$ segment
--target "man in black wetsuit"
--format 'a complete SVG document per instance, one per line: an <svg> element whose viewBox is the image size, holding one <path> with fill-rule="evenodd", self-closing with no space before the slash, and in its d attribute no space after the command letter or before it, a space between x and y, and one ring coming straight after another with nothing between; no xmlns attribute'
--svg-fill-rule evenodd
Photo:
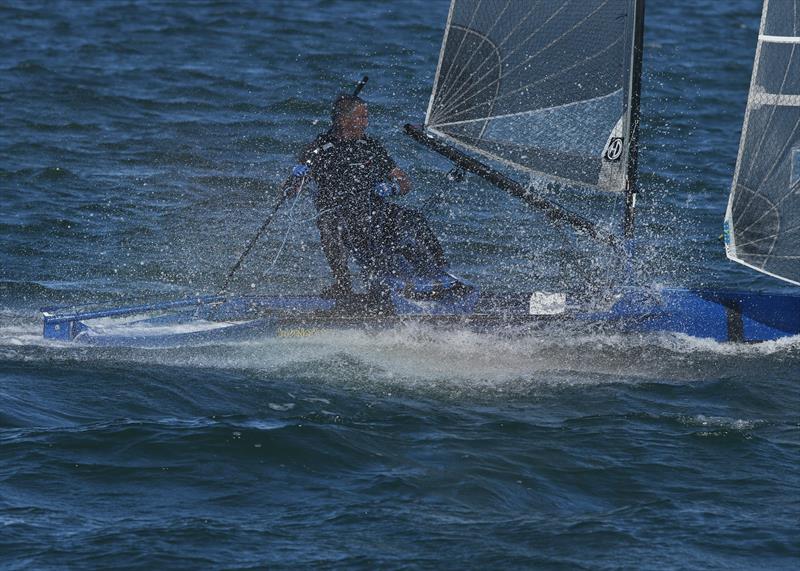
<svg viewBox="0 0 800 571"><path fill-rule="evenodd" d="M415 269L434 271L447 265L442 248L423 217L417 212L386 200L387 196L407 194L411 189L409 178L394 162L382 144L364 134L369 122L366 103L356 95L341 95L333 102L331 130L317 137L300 156L300 164L293 169L293 180L287 187L287 194L296 193L308 177L316 183L315 205L318 212L317 222L322 248L334 278L334 283L323 292L323 296L341 299L353 293L348 267L349 254L353 256L364 272L370 294L380 295L380 277L399 272L396 263L398 255L403 255Z"/></svg>

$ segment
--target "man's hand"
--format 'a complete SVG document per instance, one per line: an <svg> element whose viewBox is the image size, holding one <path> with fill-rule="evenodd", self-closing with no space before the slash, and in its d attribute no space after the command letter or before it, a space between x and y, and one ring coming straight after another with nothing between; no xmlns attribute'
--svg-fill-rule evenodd
<svg viewBox="0 0 800 571"><path fill-rule="evenodd" d="M293 167L292 172L293 177L301 178L307 176L310 172L310 167L306 164L298 164Z"/></svg>
<svg viewBox="0 0 800 571"><path fill-rule="evenodd" d="M307 177L310 173L309 167L305 164L298 164L293 167L291 176L287 178L282 185L282 190L285 197L290 198L294 197L301 189Z"/></svg>

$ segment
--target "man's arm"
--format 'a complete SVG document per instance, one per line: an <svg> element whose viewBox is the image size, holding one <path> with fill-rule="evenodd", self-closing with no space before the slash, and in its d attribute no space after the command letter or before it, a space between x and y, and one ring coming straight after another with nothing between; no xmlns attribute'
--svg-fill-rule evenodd
<svg viewBox="0 0 800 571"><path fill-rule="evenodd" d="M411 190L412 187L410 179L404 171L398 167L391 170L388 177L396 181L399 187L401 196L402 195L408 194Z"/></svg>

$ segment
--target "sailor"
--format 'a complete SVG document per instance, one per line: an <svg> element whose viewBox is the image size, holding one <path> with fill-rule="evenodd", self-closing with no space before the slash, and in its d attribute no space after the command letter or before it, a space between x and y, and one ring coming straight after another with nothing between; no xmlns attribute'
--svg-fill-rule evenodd
<svg viewBox="0 0 800 571"><path fill-rule="evenodd" d="M332 106L332 128L319 136L303 152L285 191L289 195L296 193L308 177L316 183L315 205L322 249L333 275L334 282L322 292L324 297L340 299L349 297L353 290L347 262L351 254L362 268L370 293L380 288L380 277L398 272L395 261L398 254L405 256L413 266L431 269L442 268L446 263L441 246L422 215L412 209L402 207L388 200L390 196L407 194L411 189L411 183L406 173L397 166L381 143L366 135L368 112L366 102L356 95L345 94L337 97Z"/></svg>

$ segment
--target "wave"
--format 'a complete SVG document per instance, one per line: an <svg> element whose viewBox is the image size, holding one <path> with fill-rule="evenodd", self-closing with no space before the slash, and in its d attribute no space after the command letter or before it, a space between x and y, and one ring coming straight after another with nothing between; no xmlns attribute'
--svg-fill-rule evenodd
<svg viewBox="0 0 800 571"><path fill-rule="evenodd" d="M72 121L66 122L62 122L45 123L37 121L25 121L24 126L33 131L67 133L96 133L103 130L98 124L92 123L83 123Z"/></svg>
<svg viewBox="0 0 800 571"><path fill-rule="evenodd" d="M40 62L33 60L24 60L7 69L10 71L14 71L32 75L52 76L54 72Z"/></svg>
<svg viewBox="0 0 800 571"><path fill-rule="evenodd" d="M716 416L710 416L699 414L691 416L682 416L678 417L678 422L682 425L692 428L701 428L705 430L715 431L721 430L735 432L745 432L766 426L768 424L765 420L757 419L753 420Z"/></svg>

